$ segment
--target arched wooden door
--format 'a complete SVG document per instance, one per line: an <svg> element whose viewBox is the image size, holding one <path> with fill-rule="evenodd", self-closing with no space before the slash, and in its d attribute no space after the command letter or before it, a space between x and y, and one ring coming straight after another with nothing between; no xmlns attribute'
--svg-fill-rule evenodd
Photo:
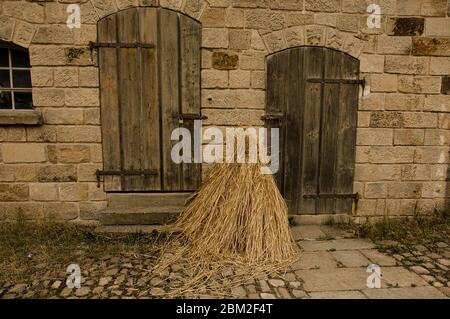
<svg viewBox="0 0 450 319"><path fill-rule="evenodd" d="M290 214L319 214L352 213L352 203L357 197L353 192L353 187L359 83L359 61L344 53L330 49L318 47L297 47L276 53L268 57L267 126L272 127L281 124L280 169L277 175L277 182L288 205Z"/></svg>
<svg viewBox="0 0 450 319"><path fill-rule="evenodd" d="M132 8L107 16L98 22L98 42L91 45L99 50L99 58L104 167L98 174L103 176L105 191L139 192L154 191L195 191L199 185L201 177L201 164L175 164L171 159L171 150L174 143L171 139L171 134L174 129L183 126L192 129L194 120L200 117L200 98L201 24L184 15L171 10L159 8Z"/></svg>

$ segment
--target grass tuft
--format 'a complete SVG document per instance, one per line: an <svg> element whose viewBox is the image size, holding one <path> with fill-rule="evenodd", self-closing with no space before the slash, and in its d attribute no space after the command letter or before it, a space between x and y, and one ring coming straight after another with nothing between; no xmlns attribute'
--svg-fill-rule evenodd
<svg viewBox="0 0 450 319"><path fill-rule="evenodd" d="M367 222L363 224L357 224L351 223L338 225L341 227L352 230L356 236L364 238L369 238L375 242L392 241L400 244L406 246L422 244L423 245L433 245L439 242L450 244L450 215L445 215L441 216L416 216L409 218L400 218L394 219L384 218L381 222L371 223ZM397 246L391 243L390 246Z"/></svg>
<svg viewBox="0 0 450 319"><path fill-rule="evenodd" d="M146 234L142 233L110 235L96 233L93 227L88 227L65 223L59 223L48 219L41 221L27 221L19 214L14 221L6 223L0 223L0 281L14 281L26 278L39 271L39 265L47 265L46 268L56 265L67 265L80 259L100 259L107 255L134 254L145 254L159 258L159 252L165 239L163 234Z"/></svg>

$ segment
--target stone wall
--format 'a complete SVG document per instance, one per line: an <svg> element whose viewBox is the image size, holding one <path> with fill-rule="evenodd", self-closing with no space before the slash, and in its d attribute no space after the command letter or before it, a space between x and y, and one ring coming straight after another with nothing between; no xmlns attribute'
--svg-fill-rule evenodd
<svg viewBox="0 0 450 319"><path fill-rule="evenodd" d="M128 7L158 5L180 11L202 22L203 28L202 72L202 108L209 124L219 126L263 125L260 116L264 114L266 55L283 49L301 45L324 46L341 50L361 60L361 76L367 80L366 92L360 100L358 121L356 170L354 191L362 195L355 214L363 218L442 211L446 209L446 198L450 197L448 178L450 131L450 1L444 0L159 0L53 0L5 1L0 1L0 38L29 48L32 67L33 97L35 107L43 112L44 125L39 127L0 127L0 218L7 218L20 211L34 219L49 215L65 220L96 219L95 212L106 206L105 195L96 185L94 171L102 167L101 138L97 60L96 53L87 47L88 43L96 40L96 22L106 15ZM81 3L82 27L71 31L65 24L68 14L65 9L69 3ZM380 4L382 12L381 30L367 28L367 6L372 3Z"/></svg>

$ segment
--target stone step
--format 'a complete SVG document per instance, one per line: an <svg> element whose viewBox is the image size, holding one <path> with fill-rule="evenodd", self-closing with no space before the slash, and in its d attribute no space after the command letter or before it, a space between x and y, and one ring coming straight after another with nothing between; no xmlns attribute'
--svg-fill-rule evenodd
<svg viewBox="0 0 450 319"><path fill-rule="evenodd" d="M119 206L109 207L99 212L99 218L100 222L103 226L114 225L164 225L174 221L183 210L183 206L147 206L143 207L133 206Z"/></svg>
<svg viewBox="0 0 450 319"><path fill-rule="evenodd" d="M153 207L164 206L184 206L185 202L193 193L110 193L107 195L108 207L126 206L131 207L145 207L149 206Z"/></svg>
<svg viewBox="0 0 450 319"><path fill-rule="evenodd" d="M140 233L152 234L154 233L167 234L178 234L181 230L163 225L109 225L107 226L99 226L95 228L95 232L102 234L117 234Z"/></svg>

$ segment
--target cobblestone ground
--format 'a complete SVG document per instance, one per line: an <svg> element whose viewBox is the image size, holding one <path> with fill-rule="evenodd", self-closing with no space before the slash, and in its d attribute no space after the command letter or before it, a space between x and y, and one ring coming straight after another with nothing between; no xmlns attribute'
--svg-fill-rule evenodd
<svg viewBox="0 0 450 319"><path fill-rule="evenodd" d="M265 299L284 298L443 298L450 297L450 281L449 277L450 257L450 248L444 243L438 243L435 247L415 246L413 250L391 245L384 246L381 253L374 243L368 240L352 238L352 234L329 226L297 226L292 229L295 239L302 250L300 259L285 275L272 277L263 276L223 293L232 298L261 298ZM146 255L124 256L105 255L94 259L85 257L81 251L77 261L82 271L82 283L79 289L70 289L66 287L65 281L67 277L65 270L68 265L52 265L40 264L35 267L44 275L34 276L27 282L12 282L0 283L0 297L5 298L153 298L168 288L167 283L175 282L185 275L186 264L181 263L172 265L158 278L151 278L152 261ZM382 277L380 289L369 289L366 282L369 275L366 271L368 264L378 264L381 268ZM231 271L225 276L234 276ZM186 293L185 298L193 297Z"/></svg>

